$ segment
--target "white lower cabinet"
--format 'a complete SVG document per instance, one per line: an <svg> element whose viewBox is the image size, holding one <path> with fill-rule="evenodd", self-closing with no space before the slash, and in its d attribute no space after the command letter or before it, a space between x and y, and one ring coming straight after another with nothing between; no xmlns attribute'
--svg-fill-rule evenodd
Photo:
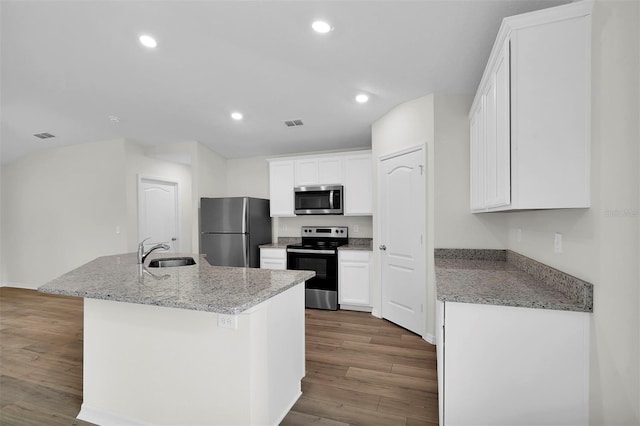
<svg viewBox="0 0 640 426"><path fill-rule="evenodd" d="M370 287L371 275L371 252L364 250L339 250L339 269L338 273L339 281L338 295L339 299L340 309L346 309L371 311L371 291Z"/></svg>
<svg viewBox="0 0 640 426"><path fill-rule="evenodd" d="M589 331L589 313L437 301L437 331L438 388L440 403L440 425L564 425L588 425Z"/></svg>
<svg viewBox="0 0 640 426"><path fill-rule="evenodd" d="M264 269L268 269L287 270L287 263L286 248L260 248L260 268Z"/></svg>

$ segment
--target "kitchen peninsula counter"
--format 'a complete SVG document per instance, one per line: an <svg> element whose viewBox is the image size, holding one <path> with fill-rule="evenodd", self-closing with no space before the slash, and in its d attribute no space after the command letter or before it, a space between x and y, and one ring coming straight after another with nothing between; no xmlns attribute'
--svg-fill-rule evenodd
<svg viewBox="0 0 640 426"><path fill-rule="evenodd" d="M197 265L157 268L138 266L135 252L98 258L40 287L39 292L84 297L83 352L83 402L78 418L96 424L141 425L209 424L230 425L278 425L301 394L301 381L305 374L305 305L304 282L316 274L312 271L287 271L211 266L203 256L193 255ZM152 259L177 255L153 252L146 264Z"/></svg>
<svg viewBox="0 0 640 426"><path fill-rule="evenodd" d="M42 286L38 290L45 293L124 302L227 314L238 314L314 276L314 271L284 271L249 268L223 267L210 265L203 255L179 254L171 254L170 256L192 256L197 265L174 267L152 268L137 264L136 252L117 255L100 257ZM169 257L166 253L156 253L150 255L145 264L155 258Z"/></svg>

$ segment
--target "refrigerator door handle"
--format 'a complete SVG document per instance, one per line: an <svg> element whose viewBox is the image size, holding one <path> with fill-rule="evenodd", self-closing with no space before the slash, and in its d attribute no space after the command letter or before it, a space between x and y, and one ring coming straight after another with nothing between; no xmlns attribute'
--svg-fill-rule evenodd
<svg viewBox="0 0 640 426"><path fill-rule="evenodd" d="M248 200L245 196L242 201L242 215L243 219L242 224L242 233L245 234L248 232L247 229L247 224L249 219L248 214Z"/></svg>
<svg viewBox="0 0 640 426"><path fill-rule="evenodd" d="M242 239L243 243L244 268L245 267L246 268L250 266L249 263L249 248L247 243L248 239L248 235L245 234Z"/></svg>

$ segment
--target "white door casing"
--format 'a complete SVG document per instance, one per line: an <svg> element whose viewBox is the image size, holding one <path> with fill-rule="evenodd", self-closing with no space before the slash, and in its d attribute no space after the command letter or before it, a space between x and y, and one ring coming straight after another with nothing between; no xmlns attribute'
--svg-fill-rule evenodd
<svg viewBox="0 0 640 426"><path fill-rule="evenodd" d="M149 238L145 243L145 250L156 244L163 243L168 245L172 248L167 252L174 252L178 251L179 244L178 199L177 183L157 178L138 177L138 237L139 241Z"/></svg>
<svg viewBox="0 0 640 426"><path fill-rule="evenodd" d="M381 288L381 311L382 317L422 336L425 328L425 318L424 307L426 300L426 238L425 234L426 178L424 147L419 147L389 156L381 157L379 165L379 188L378 201L379 205Z"/></svg>

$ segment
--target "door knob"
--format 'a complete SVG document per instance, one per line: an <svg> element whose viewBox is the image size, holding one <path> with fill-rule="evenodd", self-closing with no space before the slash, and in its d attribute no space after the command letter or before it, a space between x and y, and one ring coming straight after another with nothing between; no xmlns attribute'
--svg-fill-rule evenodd
<svg viewBox="0 0 640 426"><path fill-rule="evenodd" d="M380 244L379 249L384 251L385 249L386 251L386 245L381 245Z"/></svg>

